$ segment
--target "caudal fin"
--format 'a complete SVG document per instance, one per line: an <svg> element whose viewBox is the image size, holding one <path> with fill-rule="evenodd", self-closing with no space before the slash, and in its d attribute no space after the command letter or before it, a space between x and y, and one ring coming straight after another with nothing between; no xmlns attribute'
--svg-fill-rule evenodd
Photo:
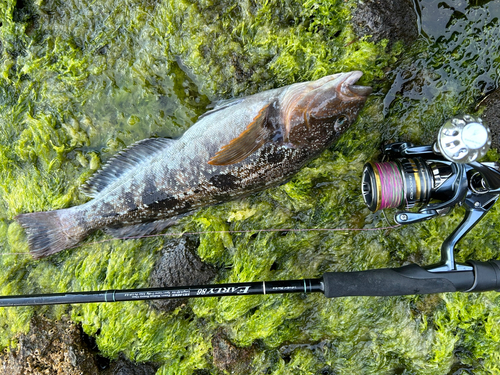
<svg viewBox="0 0 500 375"><path fill-rule="evenodd" d="M76 226L73 220L68 220L68 215L63 215L69 210L56 210L54 211L38 212L18 215L15 218L26 231L30 252L34 258L42 258L71 247L75 245L83 239L85 232L82 228Z"/></svg>

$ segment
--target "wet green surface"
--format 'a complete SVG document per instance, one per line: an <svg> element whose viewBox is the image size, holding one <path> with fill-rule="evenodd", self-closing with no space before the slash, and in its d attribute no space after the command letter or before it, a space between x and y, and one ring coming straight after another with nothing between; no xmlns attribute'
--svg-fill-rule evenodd
<svg viewBox="0 0 500 375"><path fill-rule="evenodd" d="M86 198L77 189L110 156L137 140L151 136L176 137L189 127L212 101L256 92L341 71L360 70L366 73L361 83L373 85L374 92L356 124L337 144L302 170L290 183L245 199L201 210L170 231L249 230L275 228L375 228L389 225L383 214L371 214L363 205L359 184L363 163L376 157L381 143L392 141L431 142L444 119L456 113L469 112L481 95L497 86L500 66L500 1L491 1L469 6L464 3L420 1L421 36L409 50L397 44L392 51L354 36L347 25L352 4L339 1L240 3L201 1L91 1L1 1L0 6L0 269L0 294L10 294L146 287L149 273L166 238L91 244L109 238L97 232L81 246L40 261L30 259L22 228L11 219L18 213L62 208L82 203ZM346 298L327 301L322 295L298 295L209 298L193 300L169 315L152 311L145 302L0 309L1 347L8 346L17 332L26 330L32 313L45 313L56 318L67 313L94 337L103 355L114 358L122 351L136 361L159 361L161 374L189 374L200 368L217 374L213 364L211 338L221 328L233 343L244 348L256 343L257 351L253 359L254 374L394 374L500 373L500 298L496 292L477 294L452 294L382 298ZM458 223L464 212L458 208L449 216L409 227L373 232L321 232L237 234L203 234L198 252L204 260L222 267L216 282L317 277L326 271L346 271L398 266L411 262L427 265L438 260L440 243ZM499 208L495 208L460 244L459 259L499 259Z"/></svg>

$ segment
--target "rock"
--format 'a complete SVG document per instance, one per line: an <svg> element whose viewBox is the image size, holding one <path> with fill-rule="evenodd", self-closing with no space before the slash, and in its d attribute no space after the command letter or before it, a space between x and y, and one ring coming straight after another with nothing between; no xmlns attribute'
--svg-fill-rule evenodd
<svg viewBox="0 0 500 375"><path fill-rule="evenodd" d="M196 252L199 244L197 238L183 236L169 241L162 250L161 256L156 263L151 273L149 283L151 287L183 286L192 285L202 285L210 283L217 273L215 268L208 264L203 263ZM156 308L163 311L170 311L187 302L187 298L176 299L154 300L150 301L151 305Z"/></svg>
<svg viewBox="0 0 500 375"><path fill-rule="evenodd" d="M251 372L252 368L251 363L256 351L255 345L248 348L241 348L234 345L225 335L220 329L212 339L213 354L213 360L214 364L219 370L227 372L231 374L247 374Z"/></svg>
<svg viewBox="0 0 500 375"><path fill-rule="evenodd" d="M18 347L3 355L2 362L3 366L0 370L0 374L10 375L19 374L25 375L32 374L63 374L67 375L98 374L99 370L94 355L82 339L82 330L76 325L68 321L54 322L42 317L35 316L31 321L30 330L27 334L21 334L18 338Z"/></svg>
<svg viewBox="0 0 500 375"><path fill-rule="evenodd" d="M491 148L495 149L500 153L500 89L497 89L488 95L480 102L479 107L485 108L481 116L482 120L490 127L492 139L492 143Z"/></svg>
<svg viewBox="0 0 500 375"><path fill-rule="evenodd" d="M155 375L159 367L150 363L140 364L136 364L127 359L123 355L119 355L121 356L115 361L111 361L109 368L107 368L100 373L102 375Z"/></svg>
<svg viewBox="0 0 500 375"><path fill-rule="evenodd" d="M64 318L60 321L53 321L40 316L33 316L30 325L30 331L26 334L20 334L17 338L18 344L17 348L11 350L0 356L1 365L0 370L0 375L80 375L84 374L109 375L154 375L159 367L152 364L135 364L121 357L116 361L111 361L98 355L91 343L92 339L84 333L81 327Z"/></svg>
<svg viewBox="0 0 500 375"><path fill-rule="evenodd" d="M411 44L418 36L417 17L412 0L366 0L357 3L357 7L352 11L352 25L357 36L362 37L369 35L374 42L378 42L384 39L389 39L389 47L397 41L402 41L406 44Z"/></svg>

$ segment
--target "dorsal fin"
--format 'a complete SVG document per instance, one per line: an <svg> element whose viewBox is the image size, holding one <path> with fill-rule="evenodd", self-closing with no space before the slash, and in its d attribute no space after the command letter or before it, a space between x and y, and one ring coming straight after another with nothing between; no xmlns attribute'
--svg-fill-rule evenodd
<svg viewBox="0 0 500 375"><path fill-rule="evenodd" d="M107 162L102 169L97 172L81 187L81 191L85 194L91 197L95 197L99 193L119 179L123 175L134 169L153 158L156 154L163 151L174 143L175 140L164 138L149 138L137 142L133 144L121 151Z"/></svg>
<svg viewBox="0 0 500 375"><path fill-rule="evenodd" d="M272 132L267 125L267 120L270 103L261 109L258 114L242 133L227 144L221 147L219 151L208 161L208 164L215 165L227 165L234 164L243 160L253 153L271 138Z"/></svg>
<svg viewBox="0 0 500 375"><path fill-rule="evenodd" d="M244 100L246 99L244 98L232 98L234 99L223 100L216 102L214 108L206 112L200 116L198 117L198 121L203 118L214 113L232 106L238 104Z"/></svg>

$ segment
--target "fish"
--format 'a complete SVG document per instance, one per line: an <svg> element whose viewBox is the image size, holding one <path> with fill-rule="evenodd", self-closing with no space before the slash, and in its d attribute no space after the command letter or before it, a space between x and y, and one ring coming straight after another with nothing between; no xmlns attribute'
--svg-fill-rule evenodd
<svg viewBox="0 0 500 375"><path fill-rule="evenodd" d="M81 187L81 191L92 199L81 205L50 211L18 214L15 219L25 230L31 255L37 259L77 246L89 234L100 229L116 238L136 237L160 232L175 223L182 217L204 207L247 196L267 188L285 183L308 162L334 143L354 122L372 90L367 86L355 85L363 73L359 71L327 75L317 80L299 83L217 103L214 108L205 113L178 139L149 138L136 142L113 157Z"/></svg>

